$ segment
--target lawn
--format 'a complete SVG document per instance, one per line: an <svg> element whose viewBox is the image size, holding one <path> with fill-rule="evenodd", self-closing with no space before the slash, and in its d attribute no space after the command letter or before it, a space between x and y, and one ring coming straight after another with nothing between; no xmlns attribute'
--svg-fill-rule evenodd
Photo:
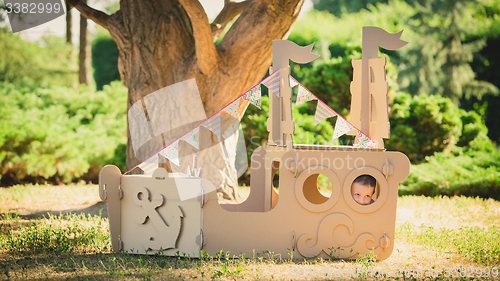
<svg viewBox="0 0 500 281"><path fill-rule="evenodd" d="M270 252L256 253L252 256L242 256L226 253L195 259L183 256L174 257L129 255L112 252L109 237L108 220L98 215L100 206L97 186L93 185L47 186L18 186L0 189L0 280L53 279L81 279L86 280L123 279L192 280L251 280L260 279L264 280L303 279L339 279L350 275L360 280L387 280L388 276L420 279L429 276L428 280L444 279L448 276L463 277L467 279L498 279L500 275L500 202L489 199L458 197L439 197L435 198L411 196L400 197L398 203L395 250L388 259L376 263L370 255L361 256L355 261L312 259L290 261L292 256L277 256ZM386 278L369 277L377 272L386 274ZM44 217L39 216L47 211L51 213Z"/></svg>

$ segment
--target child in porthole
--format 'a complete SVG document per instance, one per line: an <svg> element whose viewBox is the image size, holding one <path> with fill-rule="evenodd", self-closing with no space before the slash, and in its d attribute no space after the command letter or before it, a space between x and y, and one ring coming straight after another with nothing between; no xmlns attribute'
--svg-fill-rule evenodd
<svg viewBox="0 0 500 281"><path fill-rule="evenodd" d="M375 178L370 175L365 174L357 177L353 182L351 186L351 193L353 198L358 204L363 205L369 205L374 202L373 198L372 198L375 192L376 182Z"/></svg>

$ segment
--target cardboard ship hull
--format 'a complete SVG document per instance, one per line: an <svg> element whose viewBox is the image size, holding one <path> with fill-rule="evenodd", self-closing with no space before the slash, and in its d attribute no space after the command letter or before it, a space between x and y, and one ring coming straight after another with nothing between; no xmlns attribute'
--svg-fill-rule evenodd
<svg viewBox="0 0 500 281"><path fill-rule="evenodd" d="M198 258L202 250L212 256L222 251L234 255L245 254L246 258L269 252L285 258L304 258L313 257L355 259L361 255L374 253L379 261L385 259L393 252L398 190L398 184L408 176L411 163L403 153L372 149L359 149L350 147L298 146L289 150L276 146L262 146L252 154L251 185L249 198L240 204L219 204L216 192L203 193L203 181L199 178L167 173L163 168L157 169L152 176L138 175L122 175L116 166L107 166L102 169L99 182L101 198L107 201L113 250L142 254L154 254L160 251L167 255L187 255ZM351 196L351 185L355 178L363 174L372 175L377 181L376 201L369 205L358 205ZM333 190L329 199L318 192L317 179L319 174L326 176L332 184ZM272 177L279 170L279 195L272 187ZM191 194L200 195L181 198L183 190L190 190Z"/></svg>

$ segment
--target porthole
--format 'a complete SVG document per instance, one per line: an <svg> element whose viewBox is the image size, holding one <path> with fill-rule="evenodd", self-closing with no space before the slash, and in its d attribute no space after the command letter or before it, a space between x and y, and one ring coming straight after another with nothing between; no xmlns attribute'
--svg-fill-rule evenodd
<svg viewBox="0 0 500 281"><path fill-rule="evenodd" d="M345 179L343 185L343 195L346 202L349 207L357 212L362 213L371 213L376 211L382 207L385 203L387 199L389 193L387 181L381 172L376 169L372 167L364 167L355 169L350 172ZM362 205L355 201L351 193L351 188L354 181L357 177L365 174L370 175L375 178L377 185L374 192L374 202L368 205Z"/></svg>
<svg viewBox="0 0 500 281"><path fill-rule="evenodd" d="M307 168L300 173L295 183L295 194L298 201L305 209L314 212L323 212L332 208L338 200L340 196L340 181L337 175L333 171L326 167L322 166L313 166ZM331 194L329 198L320 193L318 189L318 175L323 175L331 182L332 190Z"/></svg>

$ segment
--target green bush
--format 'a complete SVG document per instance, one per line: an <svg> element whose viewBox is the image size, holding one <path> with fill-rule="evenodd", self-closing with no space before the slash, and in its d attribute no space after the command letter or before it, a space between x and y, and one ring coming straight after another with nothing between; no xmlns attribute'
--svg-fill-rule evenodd
<svg viewBox="0 0 500 281"><path fill-rule="evenodd" d="M102 90L104 85L108 85L113 81L120 80L120 76L118 68L118 62L119 52L117 46L115 42L111 37L108 32L99 28L98 36L92 41L92 64L94 71L94 77L96 84L97 90Z"/></svg>
<svg viewBox="0 0 500 281"><path fill-rule="evenodd" d="M85 175L90 176L94 180L101 167L111 159L124 156L115 154L121 151L120 145L126 144L126 108L127 90L120 82L116 82L98 92L88 89L83 89L78 92L68 88L55 86L49 87L41 87L35 82L26 82L20 84L0 83L0 103L4 105L0 109L0 161L1 165L0 174L2 183L16 183L28 180L53 179L59 182L69 182Z"/></svg>
<svg viewBox="0 0 500 281"><path fill-rule="evenodd" d="M427 156L433 155L434 153L452 149L459 139L462 133L462 123L460 117L462 111L452 103L450 99L437 96L431 96L423 95L412 97L408 94L403 93L395 95L390 108L390 122L391 126L390 139L384 141L388 150L400 151L404 153L408 156L412 163L419 163Z"/></svg>
<svg viewBox="0 0 500 281"><path fill-rule="evenodd" d="M66 44L62 38L54 37L45 37L37 43L22 40L19 35L15 35L3 28L0 28L0 81L14 83L18 83L27 78L34 81L43 86L53 85L66 86L72 86L73 82L77 80L77 69L76 60L72 59L72 46Z"/></svg>
<svg viewBox="0 0 500 281"><path fill-rule="evenodd" d="M437 153L434 155L426 158L427 162L416 165L412 165L409 177L400 184L399 195L409 195L409 194L430 196L443 195L453 196L454 195L462 195L500 200L500 153L497 149L492 151L471 151L465 154L460 155L456 155L449 153Z"/></svg>

